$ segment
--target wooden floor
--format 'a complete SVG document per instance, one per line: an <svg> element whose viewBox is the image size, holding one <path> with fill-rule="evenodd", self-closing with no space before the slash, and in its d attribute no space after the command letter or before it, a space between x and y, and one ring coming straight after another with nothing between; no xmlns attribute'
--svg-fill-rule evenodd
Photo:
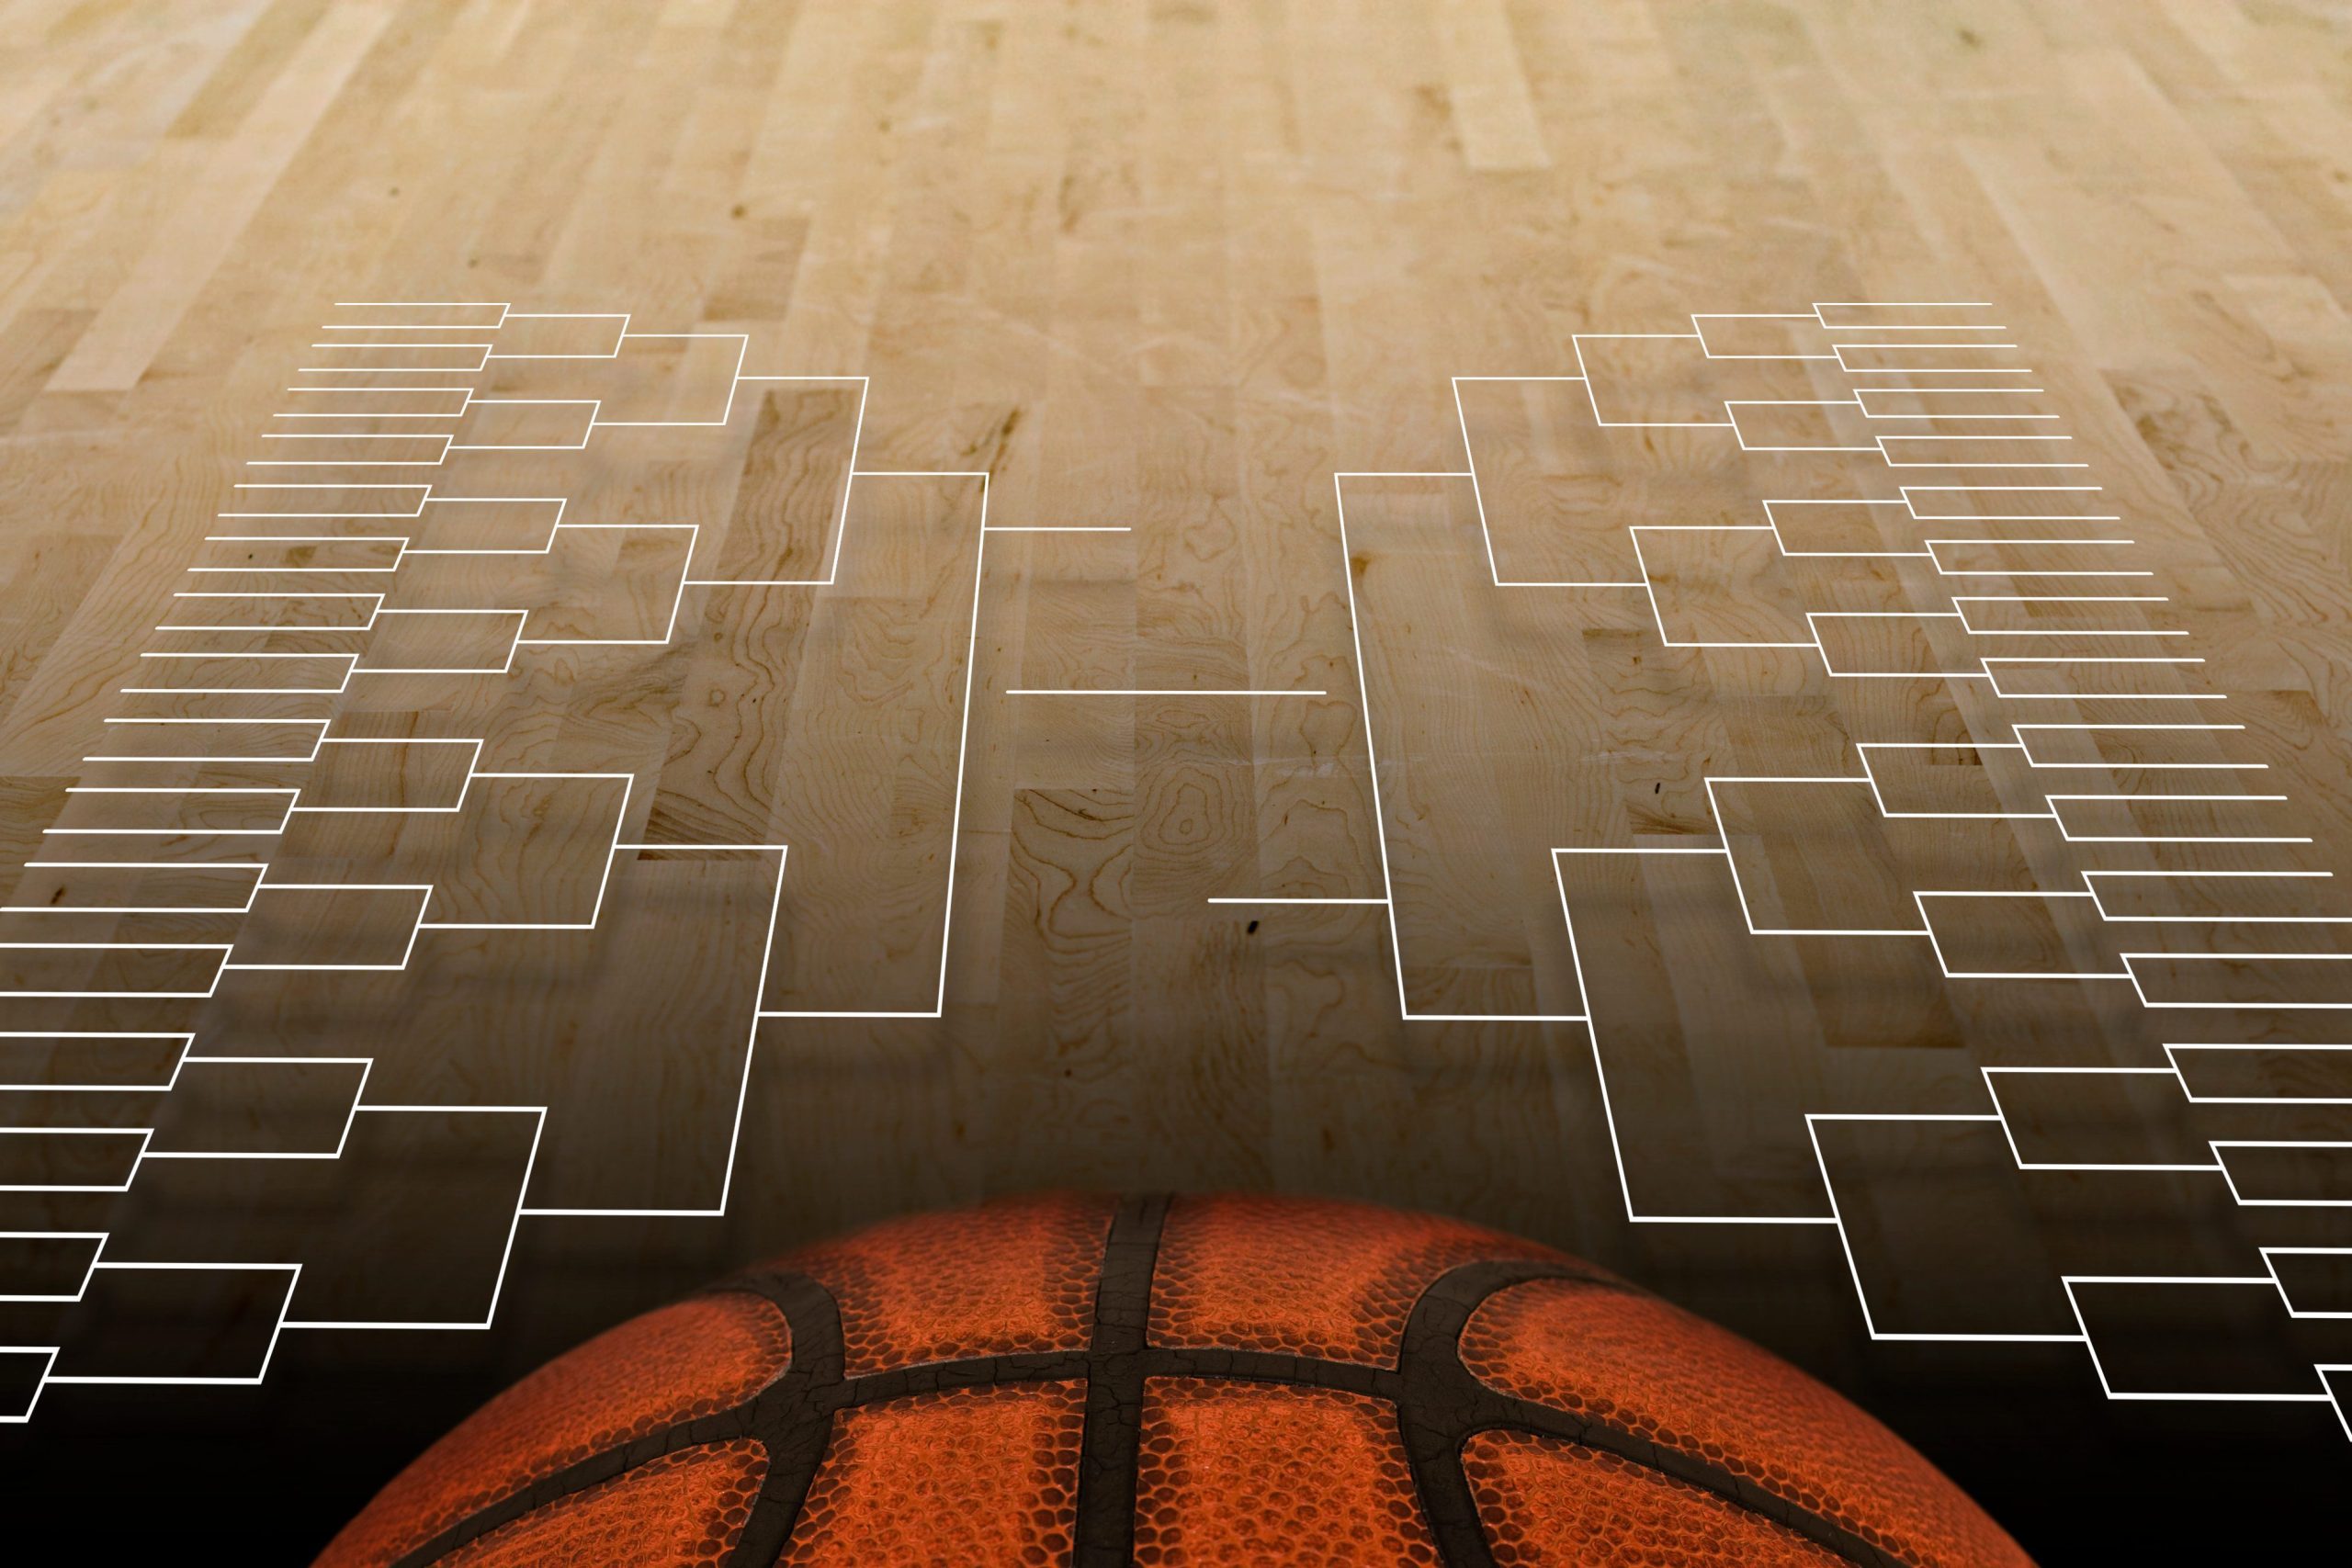
<svg viewBox="0 0 2352 1568"><path fill-rule="evenodd" d="M1964 1472L1991 1408L2021 1401L2109 1443L2105 1393L2245 1396L2149 1417L2292 1447L2337 1433L2322 1365L2352 1361L2349 1104L2352 800L2352 22L2319 0L1165 4L0 0L0 1407L74 1410L86 1378L253 1380L266 1362L411 1364L475 1393L564 1342L735 1262L875 1216L1031 1187L1281 1187L1452 1211L1582 1251L1724 1317L1862 1395Z"/></svg>

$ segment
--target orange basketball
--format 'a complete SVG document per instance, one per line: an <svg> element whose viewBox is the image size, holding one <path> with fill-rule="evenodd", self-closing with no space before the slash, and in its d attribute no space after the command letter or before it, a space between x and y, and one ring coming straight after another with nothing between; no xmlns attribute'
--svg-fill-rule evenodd
<svg viewBox="0 0 2352 1568"><path fill-rule="evenodd" d="M1973 1565L2025 1563L2021 1549L1919 1454L1839 1396L1758 1348L1593 1267L1535 1245L1457 1222L1355 1204L1266 1197L1142 1199L1049 1195L893 1222L797 1253L618 1326L551 1362L487 1404L394 1479L320 1558L322 1568L871 1564L1347 1564Z"/></svg>

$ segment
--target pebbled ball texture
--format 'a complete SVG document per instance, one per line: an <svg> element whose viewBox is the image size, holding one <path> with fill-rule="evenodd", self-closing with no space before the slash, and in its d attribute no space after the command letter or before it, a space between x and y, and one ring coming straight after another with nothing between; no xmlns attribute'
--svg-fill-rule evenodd
<svg viewBox="0 0 2352 1568"><path fill-rule="evenodd" d="M1410 1310L1429 1281L1455 1265L1487 1259L1551 1258L1559 1255L1518 1238L1438 1216L1396 1213L1363 1205L1241 1196L1172 1206L1160 1241L1151 1298L1151 1339L1158 1346L1253 1348L1385 1367L1394 1366Z"/></svg>
<svg viewBox="0 0 2352 1568"><path fill-rule="evenodd" d="M484 1405L390 1482L318 1560L319 1568L355 1568L394 1561L462 1518L572 1464L689 1420L732 1407L773 1381L790 1360L790 1335L786 1318L772 1303L752 1296L713 1296L683 1302L628 1321L542 1367Z"/></svg>
<svg viewBox="0 0 2352 1568"><path fill-rule="evenodd" d="M836 1242L819 1244L782 1262L821 1281L839 1305L850 1377L916 1364L1049 1349L1082 1350L1088 1342L1095 1280L1114 1205L1106 1199L1053 1194L1026 1203L989 1205L965 1213L965 1223L943 1227L933 1215L887 1222Z"/></svg>
<svg viewBox="0 0 2352 1568"><path fill-rule="evenodd" d="M1654 1297L1605 1295L1559 1281L1539 1280L1498 1292L1476 1310L1460 1337L1463 1364L1489 1386L1539 1404L1598 1417L1652 1442L1695 1458L1826 1518L1902 1561L1933 1565L1983 1562L2009 1542L1990 1520L1906 1443L1827 1388L1744 1340Z"/></svg>
<svg viewBox="0 0 2352 1568"><path fill-rule="evenodd" d="M1845 1560L1788 1529L1709 1493L1610 1453L1555 1438L1519 1432L1491 1431L1474 1435L1464 1449L1464 1469L1498 1568L1827 1568Z"/></svg>
<svg viewBox="0 0 2352 1568"><path fill-rule="evenodd" d="M1035 1385L1001 1385L917 1395L845 1412L781 1562L794 1568L848 1568L869 1563L1040 1563L1066 1562L1071 1550L1078 1461L1085 1404L1083 1386L1058 1382Z"/></svg>
<svg viewBox="0 0 2352 1568"><path fill-rule="evenodd" d="M764 1455L756 1442L740 1441L685 1450L642 1465L619 1478L560 1499L545 1508L515 1519L442 1560L451 1568L534 1568L549 1563L594 1563L600 1568L718 1568L734 1550L751 1513L765 1467Z"/></svg>
<svg viewBox="0 0 2352 1568"><path fill-rule="evenodd" d="M1414 1502L1410 1470L1390 1411L1376 1400L1340 1391L1172 1378L1148 1384L1139 1459L1134 1561L1138 1568L1208 1568L1221 1564L1272 1562L1333 1568L1365 1562L1437 1568L1441 1561Z"/></svg>
<svg viewBox="0 0 2352 1568"><path fill-rule="evenodd" d="M1127 1200L1053 1193L891 1222L790 1255L587 1341L492 1401L392 1481L318 1560L322 1568L822 1568L876 1563L965 1568L1446 1568L1489 1561L1502 1568L2029 1568L2016 1543L1921 1456L1850 1403L1758 1348L1590 1266L1528 1242L1452 1220L1344 1202L1257 1196Z"/></svg>

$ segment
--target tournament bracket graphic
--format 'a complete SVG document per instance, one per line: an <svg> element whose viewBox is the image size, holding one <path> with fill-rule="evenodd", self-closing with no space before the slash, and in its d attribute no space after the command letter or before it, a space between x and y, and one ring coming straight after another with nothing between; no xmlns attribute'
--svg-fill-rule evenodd
<svg viewBox="0 0 2352 1568"><path fill-rule="evenodd" d="M989 534L1125 532L1117 524L989 523L989 474L860 468L865 378L770 363L746 333L641 331L628 315L381 300L337 305L288 388L6 902L1 1060L23 1120L0 1132L0 1359L10 1420L30 1420L48 1384L258 1382L284 1333L488 1326L521 1228L537 1219L685 1219L727 1212L756 1042L801 1020L938 1020L944 1010L975 679L1010 698L1354 699L1378 822L1375 892L1216 894L1261 919L1383 925L1402 1018L1419 1025L1517 1021L1594 1062L1626 1216L1643 1226L1816 1226L1834 1231L1873 1337L2075 1345L2109 1398L2330 1403L2352 1358L2346 901L2290 772L2241 719L2197 624L2215 589L2171 491L1986 304L1858 301L1575 335L1561 364L1453 380L1462 468L1332 476L1352 666L1329 686L1026 686L989 665L979 629ZM692 962L653 968L626 959L684 928ZM1602 767L1614 798L1558 786Z"/></svg>
<svg viewBox="0 0 2352 1568"><path fill-rule="evenodd" d="M755 1028L762 1019L937 1016L944 987L987 476L856 470L865 378L771 371L741 333L637 332L627 315L528 313L500 305L337 305L137 660L138 670L6 904L5 1062L44 1114L0 1134L10 1212L4 1290L12 1419L25 1420L50 1382L257 1382L284 1331L487 1325L519 1226L537 1216L699 1216L725 1211ZM656 968L626 962L654 932L687 929L689 962Z"/></svg>
<svg viewBox="0 0 2352 1568"><path fill-rule="evenodd" d="M2313 844L2319 811L2241 719L2197 624L2228 592L2169 485L2128 431L2079 427L2073 408L2113 408L2037 369L2023 336L1984 302L1851 302L1770 314L1695 313L1676 330L1577 333L1557 369L1453 381L1466 461L1461 472L1338 475L1400 1006L1408 1017L1573 1021L1586 1024L1627 1217L1640 1225L1832 1227L1874 1339L2076 1344L2111 1399L2341 1404L2352 1302L2352 1203L2351 900ZM1612 811L1556 780L1599 762L1620 782ZM1510 712L1513 742L1483 746L1479 715ZM1513 851L1526 841L1554 845L1548 867Z"/></svg>

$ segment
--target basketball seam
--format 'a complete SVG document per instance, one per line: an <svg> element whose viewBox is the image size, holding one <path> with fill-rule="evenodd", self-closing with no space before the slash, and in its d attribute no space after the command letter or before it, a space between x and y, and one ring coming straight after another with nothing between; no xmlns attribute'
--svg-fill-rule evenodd
<svg viewBox="0 0 2352 1568"><path fill-rule="evenodd" d="M1081 1447L1072 1568L1120 1568L1131 1560L1143 1403L1148 1372L1147 1361L1150 1301L1170 1198L1153 1195L1124 1201L1113 1217L1097 1278L1092 1337L1087 1359L1087 1406Z"/></svg>
<svg viewBox="0 0 2352 1568"><path fill-rule="evenodd" d="M1473 1374L1461 1360L1460 1337L1471 1316L1488 1298L1513 1285L1544 1279L1646 1295L1627 1282L1569 1266L1510 1262L1471 1263L1448 1270L1425 1289L1408 1318L1398 1358L1398 1420L1427 1515L1451 1568L1489 1568L1493 1560L1463 1464L1462 1450L1481 1431L1504 1429L1555 1438L1611 1453L1645 1469L1689 1483L1784 1527L1863 1568L1907 1568L1902 1560L1836 1522L1702 1457L1655 1441L1612 1421L1570 1413L1498 1391Z"/></svg>

